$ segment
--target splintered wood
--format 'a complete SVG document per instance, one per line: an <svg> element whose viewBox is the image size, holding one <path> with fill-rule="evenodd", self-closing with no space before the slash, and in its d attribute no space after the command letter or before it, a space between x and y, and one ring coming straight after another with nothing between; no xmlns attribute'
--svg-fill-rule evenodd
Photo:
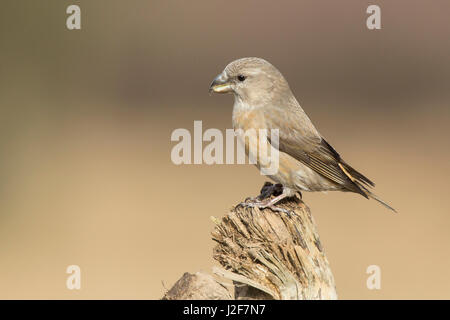
<svg viewBox="0 0 450 320"><path fill-rule="evenodd" d="M216 225L212 233L212 239L218 243L214 249L214 258L220 263L223 268L214 268L214 273L225 278L232 280L235 286L235 299L279 299L283 300L312 299L337 299L334 279L329 264L322 247L314 220L309 209L303 202L296 199L290 199L276 205L292 211L290 215L280 212L275 212L270 209L249 208L240 206L235 207L221 219L212 218Z"/></svg>

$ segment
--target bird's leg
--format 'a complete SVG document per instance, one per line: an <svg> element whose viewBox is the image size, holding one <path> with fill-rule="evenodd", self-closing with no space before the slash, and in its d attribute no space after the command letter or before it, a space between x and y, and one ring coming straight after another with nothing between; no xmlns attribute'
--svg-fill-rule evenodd
<svg viewBox="0 0 450 320"><path fill-rule="evenodd" d="M247 197L244 201L244 203L249 203L259 202L264 199L269 198L273 195L276 196L280 195L283 191L283 186L280 184L273 184L270 182L265 182L262 188L261 189L260 194L256 197Z"/></svg>
<svg viewBox="0 0 450 320"><path fill-rule="evenodd" d="M278 195L271 199L270 196L274 193L270 193L268 197L264 197L269 190L267 188L274 188L269 191L279 191L280 185L269 185L266 182L261 191L261 195L254 200L250 202L243 202L238 205L245 207L257 207L261 209L268 208L276 212L281 212L286 213L290 218L291 214L290 210L289 210L275 206L275 204L289 196L288 194L284 192L278 193ZM266 190L263 189L266 188Z"/></svg>

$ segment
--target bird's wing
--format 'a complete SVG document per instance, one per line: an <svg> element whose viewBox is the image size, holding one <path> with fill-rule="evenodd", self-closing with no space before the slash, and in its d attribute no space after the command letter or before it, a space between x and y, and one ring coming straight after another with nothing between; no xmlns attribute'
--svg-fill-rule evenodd
<svg viewBox="0 0 450 320"><path fill-rule="evenodd" d="M274 108L265 114L266 124L269 129L279 129L279 150L290 155L311 169L335 183L344 187L350 191L356 192L361 194L367 198L368 196L360 186L361 182L367 186L375 185L366 177L352 168L342 160L340 156L320 135L314 127L309 119L299 106L297 110L293 109L290 110Z"/></svg>

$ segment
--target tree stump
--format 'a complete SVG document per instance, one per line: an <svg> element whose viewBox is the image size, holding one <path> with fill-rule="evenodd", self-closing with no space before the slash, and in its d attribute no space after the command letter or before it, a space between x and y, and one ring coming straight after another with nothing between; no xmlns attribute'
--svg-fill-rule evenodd
<svg viewBox="0 0 450 320"><path fill-rule="evenodd" d="M250 208L237 205L221 219L212 217L215 227L212 233L212 238L217 244L214 249L213 258L218 261L223 268L214 267L213 271L216 275L234 281L234 299L279 299L283 300L316 299L337 299L334 279L329 264L322 247L314 220L308 207L300 200L296 198L281 201L277 206L291 211L291 215L266 209ZM221 294L200 293L200 297L211 297L211 299L231 299L223 290L215 290ZM177 296L171 295L173 299L182 299L191 294L184 292ZM206 286L194 286L195 290L211 290ZM217 281L209 275L210 281Z"/></svg>

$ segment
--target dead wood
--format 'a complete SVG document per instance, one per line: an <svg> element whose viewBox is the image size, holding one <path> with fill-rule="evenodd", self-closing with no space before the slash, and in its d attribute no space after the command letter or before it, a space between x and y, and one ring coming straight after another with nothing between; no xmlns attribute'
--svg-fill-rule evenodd
<svg viewBox="0 0 450 320"><path fill-rule="evenodd" d="M287 300L310 299L337 299L334 279L320 240L316 225L309 209L300 199L288 199L276 205L291 211L290 215L266 209L251 208L240 206L236 206L221 219L213 218L215 225L211 238L216 242L212 257L222 266L213 268L213 272L219 276L233 281L235 299L278 299ZM232 297L224 293L225 288L212 277L207 279L203 276L189 276L185 274L166 295L165 298L178 299L228 299Z"/></svg>

